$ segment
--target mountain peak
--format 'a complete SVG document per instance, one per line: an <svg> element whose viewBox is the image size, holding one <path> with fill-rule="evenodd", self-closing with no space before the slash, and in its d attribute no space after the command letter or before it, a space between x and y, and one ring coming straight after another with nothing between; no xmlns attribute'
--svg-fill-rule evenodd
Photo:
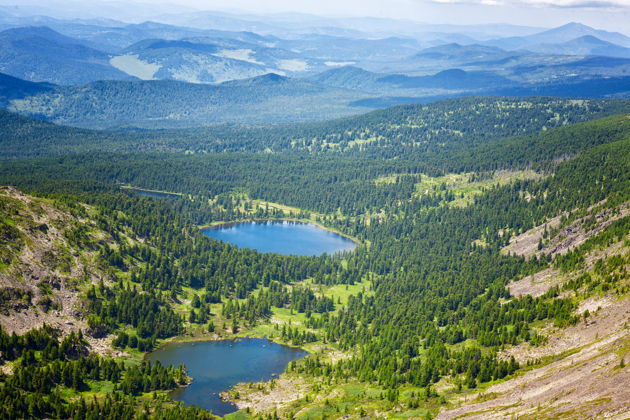
<svg viewBox="0 0 630 420"><path fill-rule="evenodd" d="M543 34L554 34L558 35L560 34L564 35L568 34L577 36L581 34L593 34L598 32L598 30L586 25L576 22L570 22L570 23L544 31Z"/></svg>
<svg viewBox="0 0 630 420"><path fill-rule="evenodd" d="M587 25L577 22L570 22L555 29L563 29L561 28L570 29L584 29L593 30L595 29Z"/></svg>
<svg viewBox="0 0 630 420"><path fill-rule="evenodd" d="M263 82L272 82L274 83L283 82L289 79L288 78L279 74L271 72L254 78L251 80L255 80Z"/></svg>
<svg viewBox="0 0 630 420"><path fill-rule="evenodd" d="M234 80L229 81L222 83L222 85L229 86L263 86L267 85L280 84L286 82L290 80L288 77L280 75L276 73L271 72L262 75L244 79Z"/></svg>

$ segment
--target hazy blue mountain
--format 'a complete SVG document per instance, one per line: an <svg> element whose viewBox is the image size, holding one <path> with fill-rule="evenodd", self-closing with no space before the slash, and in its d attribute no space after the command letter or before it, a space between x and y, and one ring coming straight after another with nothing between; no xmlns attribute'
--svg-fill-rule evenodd
<svg viewBox="0 0 630 420"><path fill-rule="evenodd" d="M55 30L72 37L83 40L106 51L116 53L138 42L149 39L180 40L185 38L202 37L208 37L226 39L230 39L262 45L273 41L274 37L266 37L250 32L233 32L213 30L206 30L169 25L150 21L137 24L125 24L121 22L115 25L99 26L80 24L69 22L60 21L49 24Z"/></svg>
<svg viewBox="0 0 630 420"><path fill-rule="evenodd" d="M42 83L32 82L17 78L4 74L0 73L0 106L4 107L8 106L11 100L18 99L43 93L54 91L55 85L47 83Z"/></svg>
<svg viewBox="0 0 630 420"><path fill-rule="evenodd" d="M525 37L531 43L545 41L549 43L556 43L567 42L579 37L589 35L614 44L625 46L630 46L630 37L617 32L612 32L595 29L589 26L580 23L572 22L571 23L536 34Z"/></svg>
<svg viewBox="0 0 630 420"><path fill-rule="evenodd" d="M164 23L203 29L210 29L228 31L248 31L265 34L283 32L281 27L271 24L266 23L264 18L259 16L253 17L247 17L241 14L237 15L214 11L193 11L195 12L165 14L153 20Z"/></svg>
<svg viewBox="0 0 630 420"><path fill-rule="evenodd" d="M467 25L445 24L431 24L425 23L421 25L424 32L433 32L459 34L473 38L477 40L483 40L494 39L501 36L526 36L541 32L545 28L502 23L490 24L475 24Z"/></svg>
<svg viewBox="0 0 630 420"><path fill-rule="evenodd" d="M500 36L523 36L540 32L543 28L505 24L456 25L446 24L435 24L402 19L395 19L379 17L344 17L340 18L319 16L303 13L280 13L263 15L251 13L203 12L201 13L185 13L166 15L159 17L160 22L204 28L210 28L226 30L249 30L267 35L272 34L282 37L292 38L301 34L317 34L337 37L360 38L385 38L395 36L414 38L421 41L431 38L431 34L456 34L476 40L484 40L496 38Z"/></svg>
<svg viewBox="0 0 630 420"><path fill-rule="evenodd" d="M421 76L391 75L379 79L380 82L394 85L399 88L413 89L422 88L436 88L448 90L473 90L515 84L512 81L493 72L477 71L472 71L468 72L460 69L449 69L430 76Z"/></svg>
<svg viewBox="0 0 630 420"><path fill-rule="evenodd" d="M339 32L349 31L343 36L333 36L326 33L293 33L290 39L252 32L194 28L154 22L131 24L110 20L66 20L40 16L29 19L52 25L62 33L46 27L11 28L0 33L0 70L21 79L74 86L101 80L174 80L195 83L216 83L253 78L270 73L303 78L305 82L323 85L329 90L351 90L355 92L335 96L332 106L345 108L345 103L385 103L426 99L491 89L545 85L551 81L566 84L602 77L620 78L630 73L630 49L603 39L599 35L624 42L624 35L592 29L584 25L572 24L533 34L534 28L514 28L511 32L525 35L511 39L516 44L527 43L531 50L508 50L476 41L464 46L476 30L481 39L499 31L501 26L414 25L400 24L409 29L424 30L425 38L419 41L411 37L368 38L358 28L373 24L375 33L388 27L393 21L379 19L355 20ZM267 24L285 34L336 21L332 19L290 15L269 18ZM218 27L256 29L256 15L244 15L235 20L233 15L217 13L215 17L226 24ZM5 14L0 21L9 24L27 19ZM423 49L422 45L447 41L460 39L462 43L450 42ZM598 35L582 35L563 41L568 36L591 32ZM262 113L273 115L275 110ZM366 94L382 98L368 98Z"/></svg>
<svg viewBox="0 0 630 420"><path fill-rule="evenodd" d="M277 46L303 55L326 61L331 66L349 65L364 62L399 60L415 53L420 49L420 44L415 40L410 38L392 37L376 39L342 37L316 34L308 34L295 39L277 41Z"/></svg>
<svg viewBox="0 0 630 420"><path fill-rule="evenodd" d="M358 90L369 92L391 93L415 95L416 102L421 97L435 95L435 89L448 90L471 90L485 89L503 86L513 85L514 82L493 72L481 71L466 71L459 69L450 69L426 76L410 76L402 74L382 74L371 72L352 66L348 66L330 70L310 77L309 80L335 87ZM399 98L395 100L408 104L411 99Z"/></svg>
<svg viewBox="0 0 630 420"><path fill-rule="evenodd" d="M386 75L371 72L355 66L344 66L342 67L334 68L314 75L309 77L308 80L325 85L348 89L359 90L369 92L371 91L376 92L383 90L383 83L378 81Z"/></svg>
<svg viewBox="0 0 630 420"><path fill-rule="evenodd" d="M425 61L444 61L461 63L478 61L495 60L506 58L514 54L499 48L477 44L469 45L462 45L455 43L442 45L425 49L416 54L413 59Z"/></svg>
<svg viewBox="0 0 630 420"><path fill-rule="evenodd" d="M598 30L583 24L573 22L565 25L528 36L501 38L485 42L484 45L494 46L509 50L518 49L529 49L529 47L541 44L559 44L564 43L586 36L592 36L604 41L614 44L626 47L630 47L630 38L618 32L610 32L602 30Z"/></svg>
<svg viewBox="0 0 630 420"><path fill-rule="evenodd" d="M586 35L564 43L554 44L543 44L528 46L528 49L539 53L576 55L592 55L614 57L630 58L630 48L626 48L600 39L591 35Z"/></svg>
<svg viewBox="0 0 630 420"><path fill-rule="evenodd" d="M199 37L177 40L145 40L131 46L112 59L111 64L123 71L142 79L166 79L193 82L221 82L229 80L250 78L272 72L284 75L291 75L324 69L322 62L287 50L250 43L234 39Z"/></svg>
<svg viewBox="0 0 630 420"><path fill-rule="evenodd" d="M544 63L531 63L523 62L519 65L512 68L511 71L513 75L520 76L519 80L522 82L539 83L548 83L551 81L563 81L569 83L574 83L583 79L598 79L612 77L624 77L630 74L630 58L595 56L584 57L576 56L567 56L567 61L556 63L552 62Z"/></svg>
<svg viewBox="0 0 630 420"><path fill-rule="evenodd" d="M130 76L112 67L109 63L109 55L103 52L84 45L79 41L62 35L46 27L11 28L0 33L0 71L13 76L32 81L45 81L60 84L77 84L97 80L126 79L133 79Z"/></svg>
<svg viewBox="0 0 630 420"><path fill-rule="evenodd" d="M123 71L143 79L169 79L196 82L216 82L253 77L270 72L291 76L319 72L326 69L357 63L368 63L384 61L397 61L418 50L418 44L414 40L399 38L375 39L376 40L343 38L311 34L298 39L288 40L270 37L264 37L244 32L238 40L236 36L226 37L215 37L201 36L186 38L176 41L170 40L144 40L129 47L122 51L112 60L112 64Z"/></svg>
<svg viewBox="0 0 630 420"><path fill-rule="evenodd" d="M273 73L254 78L227 82L218 85L196 84L173 81L101 81L79 86L56 86L32 92L8 78L0 78L0 92L9 97L7 109L24 115L33 116L63 124L85 127L107 128L127 125L151 128L196 126L221 122L273 122L318 120L355 114L368 110L347 106L349 102L368 96L361 93L329 87L302 80L287 78ZM14 86L18 93L11 92Z"/></svg>
<svg viewBox="0 0 630 420"><path fill-rule="evenodd" d="M11 6L5 6L4 10L17 17L28 17L40 15L49 16L58 19L73 20L80 18L87 21L116 20L130 22L139 22L149 20L154 17L170 13L181 13L192 12L196 9L187 7L181 4L174 4L146 1L142 2L115 0L92 0L88 1L82 0L45 0L47 2L23 0L13 1Z"/></svg>
<svg viewBox="0 0 630 420"><path fill-rule="evenodd" d="M98 48L111 53L115 53L133 44L146 39L164 39L173 40L200 35L206 32L196 29L178 27L151 22L147 22L140 24L126 24L122 23L115 25L101 26L81 24L70 22L58 21L48 25L57 31L74 38L83 40Z"/></svg>
<svg viewBox="0 0 630 420"><path fill-rule="evenodd" d="M127 48L111 59L111 64L120 70L144 80L163 79L202 83L215 82L259 76L273 70L251 58L252 49L231 49L235 52L230 57L220 45L209 43L195 43L188 41L178 41L158 40L152 39L142 41Z"/></svg>

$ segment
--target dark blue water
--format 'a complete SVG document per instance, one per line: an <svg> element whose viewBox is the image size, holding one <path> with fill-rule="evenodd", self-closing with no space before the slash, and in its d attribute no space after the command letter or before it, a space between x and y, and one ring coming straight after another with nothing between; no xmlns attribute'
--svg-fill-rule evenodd
<svg viewBox="0 0 630 420"><path fill-rule="evenodd" d="M265 339L240 339L236 340L177 343L168 344L147 356L150 361L159 361L164 365L185 365L189 376L194 379L191 385L173 392L172 397L189 405L195 405L210 411L221 416L238 410L234 405L220 400L219 393L226 391L239 382L254 382L271 380L273 374L281 374L290 362L304 357L307 352L273 343Z"/></svg>
<svg viewBox="0 0 630 420"><path fill-rule="evenodd" d="M331 254L343 251L352 251L356 246L355 242L340 235L321 228L313 224L287 221L266 221L264 222L246 222L220 226L215 228L204 229L202 233L211 238L231 243L241 248L249 248L268 253L276 253L288 255L299 255L314 256L326 253Z"/></svg>

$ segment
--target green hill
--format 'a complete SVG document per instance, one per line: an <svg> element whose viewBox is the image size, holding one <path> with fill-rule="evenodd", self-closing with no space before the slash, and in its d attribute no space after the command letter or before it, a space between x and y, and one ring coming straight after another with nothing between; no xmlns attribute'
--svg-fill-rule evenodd
<svg viewBox="0 0 630 420"><path fill-rule="evenodd" d="M0 117L3 127L0 149L3 157L35 157L94 151L125 152L141 151L240 152L296 152L300 153L341 152L371 153L381 157L405 156L411 154L420 154L424 158L441 159L444 154L478 147L482 144L508 137L534 133L623 112L630 112L630 102L626 100L586 100L531 98L524 99L489 97L452 99L427 104L400 106L353 117L322 122L262 125L224 124L203 128L160 130L135 130L99 131L60 126L0 110ZM267 86L268 80L255 79L248 82L256 90L258 85ZM280 77L276 82L281 86L287 82ZM37 89L49 89L38 85Z"/></svg>
<svg viewBox="0 0 630 420"><path fill-rule="evenodd" d="M317 120L361 113L361 108L346 106L350 102L367 96L360 93L338 89L273 74L268 74L251 79L226 82L218 85L196 84L173 81L101 81L79 86L58 86L48 91L25 95L11 100L7 108L12 111L53 121L61 124L95 128L108 128L126 126L151 128L186 127L212 124L220 122L272 122ZM5 85L2 89L6 91L12 87Z"/></svg>

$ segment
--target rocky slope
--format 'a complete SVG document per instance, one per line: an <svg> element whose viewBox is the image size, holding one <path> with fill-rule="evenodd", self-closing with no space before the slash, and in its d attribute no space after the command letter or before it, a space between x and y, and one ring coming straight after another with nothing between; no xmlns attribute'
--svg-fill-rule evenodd
<svg viewBox="0 0 630 420"><path fill-rule="evenodd" d="M83 292L91 285L101 282L108 283L110 279L106 266L99 256L99 249L104 246L116 246L112 237L98 228L93 218L95 210L82 206L65 206L57 201L29 196L11 187L0 187L0 324L5 331L20 334L46 324L67 334L73 331L83 330L94 350L103 354L111 349L108 337L95 338L90 335L82 300Z"/></svg>
<svg viewBox="0 0 630 420"><path fill-rule="evenodd" d="M502 352L505 359L513 356L523 365L529 366L524 373L506 381L494 384L480 392L462 397L438 415L438 419L539 418L628 418L628 390L630 386L630 370L626 365L630 360L630 292L630 240L628 202L609 207L603 202L572 218L566 214L550 220L545 224L514 237L504 252L512 252L526 257L571 254L580 256L578 265L562 263L576 258L566 257L540 272L509 284L508 288L513 296L538 296L555 291L559 296L572 298L576 304L576 325L562 326L545 323L536 328L536 332L541 338L537 347L526 343L508 347Z"/></svg>

